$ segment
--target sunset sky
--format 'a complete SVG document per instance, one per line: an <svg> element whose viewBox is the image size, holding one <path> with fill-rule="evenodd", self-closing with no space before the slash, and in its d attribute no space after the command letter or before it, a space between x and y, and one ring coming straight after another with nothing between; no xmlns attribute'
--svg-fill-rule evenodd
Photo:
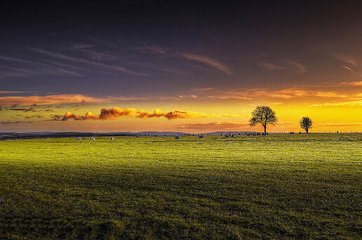
<svg viewBox="0 0 362 240"><path fill-rule="evenodd" d="M269 129L274 132L300 131L299 121L302 116L308 116L315 122L311 132L362 131L362 1L251 1L213 2L180 1L176 4L165 1L150 1L120 1L116 4L101 2L97 4L86 2L76 4L72 1L51 1L48 5L32 3L24 4L14 1L1 7L0 22L0 132L61 131L91 131L102 132L125 131L177 131L188 132L233 131L257 131L260 127L250 127L248 123L251 113L256 106L269 105L276 113L279 121L277 125Z"/></svg>

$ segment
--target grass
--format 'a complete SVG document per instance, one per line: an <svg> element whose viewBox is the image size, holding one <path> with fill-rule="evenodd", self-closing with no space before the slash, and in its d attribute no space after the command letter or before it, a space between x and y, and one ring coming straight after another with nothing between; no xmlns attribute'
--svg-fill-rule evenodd
<svg viewBox="0 0 362 240"><path fill-rule="evenodd" d="M0 199L0 239L219 239L362 239L362 134L335 134L287 135L277 134L266 137L253 137L239 136L235 139L209 136L204 139L186 136L177 141L170 137L119 137L112 141L107 138L99 138L95 141L77 141L72 138L0 141Z"/></svg>

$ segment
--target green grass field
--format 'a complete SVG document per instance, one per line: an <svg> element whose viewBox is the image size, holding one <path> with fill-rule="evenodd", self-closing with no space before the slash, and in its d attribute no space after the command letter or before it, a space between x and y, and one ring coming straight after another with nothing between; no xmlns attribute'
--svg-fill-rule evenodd
<svg viewBox="0 0 362 240"><path fill-rule="evenodd" d="M267 137L252 137L240 136L236 138L208 137L201 139L194 137L184 137L179 140L169 137L117 137L113 142L106 138L99 138L95 141L77 141L72 138L52 139L14 140L0 142L0 221L0 239L292 239L362 239L362 134L333 134L289 135L275 134Z"/></svg>

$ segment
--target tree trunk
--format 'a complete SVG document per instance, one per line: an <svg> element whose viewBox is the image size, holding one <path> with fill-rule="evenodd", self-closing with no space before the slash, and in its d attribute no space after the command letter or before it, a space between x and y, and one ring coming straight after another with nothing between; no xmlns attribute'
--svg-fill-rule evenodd
<svg viewBox="0 0 362 240"><path fill-rule="evenodd" d="M309 132L309 129L308 128L304 129L306 130L306 134L310 133Z"/></svg>
<svg viewBox="0 0 362 240"><path fill-rule="evenodd" d="M265 136L267 133L266 129L268 128L266 126L262 126L264 127L264 132Z"/></svg>

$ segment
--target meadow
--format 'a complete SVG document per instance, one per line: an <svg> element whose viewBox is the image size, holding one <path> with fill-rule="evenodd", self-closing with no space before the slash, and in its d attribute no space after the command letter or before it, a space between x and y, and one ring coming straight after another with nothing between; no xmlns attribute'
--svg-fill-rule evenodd
<svg viewBox="0 0 362 240"><path fill-rule="evenodd" d="M219 136L208 136L204 139L190 136L176 140L172 137L117 137L112 142L108 137L78 141L73 138L60 138L0 141L0 239L293 239L362 239L362 134L272 134L266 137L258 136L238 136L234 138L226 138Z"/></svg>

